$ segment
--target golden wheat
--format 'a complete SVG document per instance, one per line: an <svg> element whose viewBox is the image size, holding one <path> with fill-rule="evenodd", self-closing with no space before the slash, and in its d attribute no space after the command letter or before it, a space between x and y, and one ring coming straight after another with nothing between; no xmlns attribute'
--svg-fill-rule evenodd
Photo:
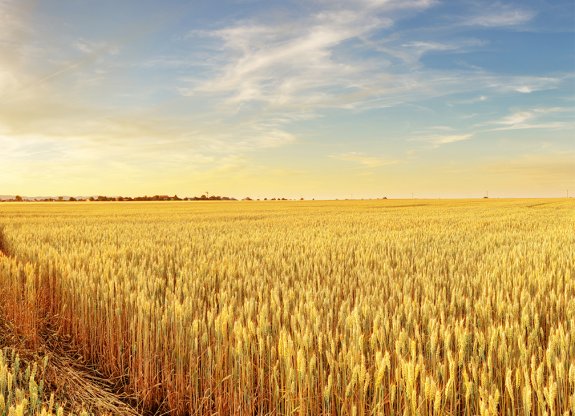
<svg viewBox="0 0 575 416"><path fill-rule="evenodd" d="M484 201L415 201L116 204L1 204L0 223L4 225L5 250L17 261L0 261L0 275L4 299L14 299L4 311L32 339L46 317L64 334L69 334L87 359L97 362L102 372L112 377L122 377L148 410L162 406L176 414L297 414L301 415L442 414L540 414L559 415L575 413L575 203L568 200L492 200Z"/></svg>
<svg viewBox="0 0 575 416"><path fill-rule="evenodd" d="M29 362L23 361L15 350L0 350L0 415L19 416L29 415L34 416L74 415L74 413L64 411L64 405L55 401L54 394L45 391L43 375L48 364L48 357L38 361ZM79 416L88 416L88 412L82 411Z"/></svg>

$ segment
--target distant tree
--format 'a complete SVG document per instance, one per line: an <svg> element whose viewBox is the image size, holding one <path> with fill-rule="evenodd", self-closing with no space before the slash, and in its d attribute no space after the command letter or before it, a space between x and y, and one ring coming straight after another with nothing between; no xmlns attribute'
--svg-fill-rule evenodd
<svg viewBox="0 0 575 416"><path fill-rule="evenodd" d="M19 202L23 201L23 199L20 195L16 195L15 200L15 201Z"/></svg>
<svg viewBox="0 0 575 416"><path fill-rule="evenodd" d="M70 196L69 201L73 202L77 201L76 198L72 197L71 198Z"/></svg>

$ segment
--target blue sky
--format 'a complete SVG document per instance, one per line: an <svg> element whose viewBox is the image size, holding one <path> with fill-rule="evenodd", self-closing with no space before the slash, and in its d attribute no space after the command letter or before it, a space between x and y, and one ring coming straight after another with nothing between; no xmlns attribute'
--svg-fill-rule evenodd
<svg viewBox="0 0 575 416"><path fill-rule="evenodd" d="M575 4L571 1L436 1L432 0L186 1L30 1L0 0L0 194L133 195L163 193L194 196L206 192L230 196L331 198L392 196L449 197L505 196L563 196L568 188L575 189Z"/></svg>

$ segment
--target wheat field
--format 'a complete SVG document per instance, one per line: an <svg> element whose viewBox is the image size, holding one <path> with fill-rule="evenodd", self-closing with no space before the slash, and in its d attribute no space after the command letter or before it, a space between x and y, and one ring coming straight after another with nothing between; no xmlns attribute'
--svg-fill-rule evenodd
<svg viewBox="0 0 575 416"><path fill-rule="evenodd" d="M575 414L575 201L566 199L524 200L213 202L0 204L0 290L2 319L12 323L31 346L42 341L47 327L70 339L75 348L105 376L121 382L123 390L135 396L142 413L169 412L174 415L562 415Z"/></svg>

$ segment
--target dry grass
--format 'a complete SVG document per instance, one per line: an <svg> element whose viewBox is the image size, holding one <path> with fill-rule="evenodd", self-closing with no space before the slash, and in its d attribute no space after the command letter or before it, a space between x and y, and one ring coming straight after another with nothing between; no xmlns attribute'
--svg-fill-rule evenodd
<svg viewBox="0 0 575 416"><path fill-rule="evenodd" d="M5 243L16 260L0 262L6 314L32 346L42 341L34 337L49 323L61 337L69 336L85 361L96 364L103 375L123 383L150 412L161 408L176 414L317 414L350 415L387 414L538 414L563 415L575 411L575 203L566 200L482 201L417 201L257 203L81 204L0 205L0 223L5 225Z"/></svg>
<svg viewBox="0 0 575 416"><path fill-rule="evenodd" d="M71 362L57 355L28 350L21 351L13 348L6 348L0 351L0 415L19 416L27 415L50 416L78 415L83 416L96 415L138 415L138 413L119 400L117 396L105 389L106 383L84 369L79 369L77 363Z"/></svg>

